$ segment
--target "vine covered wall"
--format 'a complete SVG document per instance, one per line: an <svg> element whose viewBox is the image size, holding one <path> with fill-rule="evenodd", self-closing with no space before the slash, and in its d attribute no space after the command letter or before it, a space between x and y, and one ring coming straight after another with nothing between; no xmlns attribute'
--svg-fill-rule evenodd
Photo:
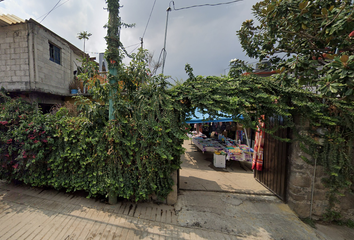
<svg viewBox="0 0 354 240"><path fill-rule="evenodd" d="M306 166L320 165L324 171L320 181L326 189L327 213L324 217L333 220L342 218L335 208L342 195L351 194L354 180L353 152L354 134L354 36L353 1L317 0L310 1L296 0L292 1L262 0L252 8L259 25L255 25L253 20L246 20L237 34L247 55L262 60L267 59L272 65L270 70L277 71L275 75L263 79L252 73L253 69L244 62L236 59L231 61L229 76L215 77L194 76L192 67L185 65L189 78L182 84L169 89L164 76L149 77L145 51L138 52L129 66L124 66L121 61L124 50L119 39L119 28L124 25L118 17L120 4L118 0L106 0L112 17L109 22L107 36L108 49L106 55L109 61L109 67L117 70L117 76L109 75L111 84L101 85L94 81L90 83L93 102L80 98L79 117L70 117L64 107L54 115L42 115L29 105L2 96L0 120L0 129L3 133L0 139L1 179L17 179L36 186L48 185L71 190L83 189L93 194L105 194L112 191L123 197L136 200L145 199L154 192L161 197L165 197L171 189L171 173L180 167L179 156L183 151L181 144L185 136L184 119L197 107L213 116L222 116L219 111L233 115L236 121L255 129L259 118L263 115L265 123L275 117L282 117L285 125L262 129L271 135L279 128L293 128L293 139L281 139L297 144L301 152L300 158ZM114 120L107 121L109 99L113 105ZM295 119L301 118L300 125L306 123L307 129L299 129Z"/></svg>
<svg viewBox="0 0 354 240"><path fill-rule="evenodd" d="M11 99L1 92L0 137L0 179L11 181L18 180L33 186L47 186L70 191L85 190L91 195L105 195L109 192L115 192L117 196L136 201L149 199L152 194L156 194L160 199L164 199L170 192L174 183L171 177L172 173L180 168L180 156L183 152L182 142L185 137L185 129L181 103L172 99L167 92L167 84L163 77L157 77L141 87L129 100L116 100L116 120L107 121L108 106L99 104L84 98L77 99L80 116L70 116L69 110L63 107L53 114L43 114L31 104L19 99Z"/></svg>
<svg viewBox="0 0 354 240"><path fill-rule="evenodd" d="M85 190L91 195L105 195L110 194L136 201L149 199L150 195L155 195L160 198L165 198L171 191L174 184L171 174L180 168L180 156L183 152L182 141L186 138L185 107L183 103L172 97L166 77L149 75L147 51L142 49L136 54L128 55L120 41L120 27L130 27L134 25L122 23L119 13L120 5L118 0L106 0L109 12L106 41L107 45L106 56L111 74L107 74L109 84L97 81L97 66L87 59L82 59L82 70L78 76L88 87L92 100L77 96L75 110L62 107L57 109L50 114L43 114L35 107L37 103L28 103L20 99L11 99L2 92L0 96L0 132L0 179L21 181L32 186L48 186L69 191ZM133 59L127 66L122 63L125 54Z"/></svg>

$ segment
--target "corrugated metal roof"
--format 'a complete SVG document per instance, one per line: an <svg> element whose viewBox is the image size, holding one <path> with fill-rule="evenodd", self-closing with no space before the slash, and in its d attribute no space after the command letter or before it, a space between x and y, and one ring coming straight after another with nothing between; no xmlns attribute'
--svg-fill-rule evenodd
<svg viewBox="0 0 354 240"><path fill-rule="evenodd" d="M0 27L7 26L13 24L23 23L26 22L22 19L12 14L3 14L5 15L0 15Z"/></svg>

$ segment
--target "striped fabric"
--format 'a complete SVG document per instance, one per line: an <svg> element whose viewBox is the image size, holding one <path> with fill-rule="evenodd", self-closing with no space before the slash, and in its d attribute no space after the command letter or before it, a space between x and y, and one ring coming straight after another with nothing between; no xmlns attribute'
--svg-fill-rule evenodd
<svg viewBox="0 0 354 240"><path fill-rule="evenodd" d="M261 129L264 129L265 125L263 121L260 118L259 122L258 129L256 133L255 141L253 158L252 169L256 169L258 171L262 171L263 163L263 157L264 139L264 131ZM264 119L264 115L263 114L262 119Z"/></svg>

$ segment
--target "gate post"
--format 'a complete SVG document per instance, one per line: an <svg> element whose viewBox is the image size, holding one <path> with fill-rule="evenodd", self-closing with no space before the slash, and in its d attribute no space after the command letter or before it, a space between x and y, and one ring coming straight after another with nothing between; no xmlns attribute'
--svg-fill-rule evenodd
<svg viewBox="0 0 354 240"><path fill-rule="evenodd" d="M178 189L177 185L178 181L178 175L177 171L179 171L178 169L171 174L171 176L174 182L174 185L172 186L172 190L168 195L166 201L167 205L173 205L177 203L178 195Z"/></svg>

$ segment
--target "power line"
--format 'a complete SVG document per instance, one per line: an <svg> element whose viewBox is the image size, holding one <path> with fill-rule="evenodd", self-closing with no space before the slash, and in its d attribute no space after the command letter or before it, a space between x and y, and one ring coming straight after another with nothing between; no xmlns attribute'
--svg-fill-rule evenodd
<svg viewBox="0 0 354 240"><path fill-rule="evenodd" d="M167 11L166 24L165 33L164 46L162 50L163 55L162 66L162 75L164 72L164 68L167 54L166 47L167 30L168 26L168 21L169 13L171 10L171 6L170 8L171 2L173 5L173 9L176 11L180 10L184 10L192 8L200 7L211 6L211 7L223 5L230 4L242 1L243 0L235 0L227 2L218 3L212 4L206 4L194 5L186 7L179 8L175 8L175 4L173 0L169 2L169 8L165 11Z"/></svg>
<svg viewBox="0 0 354 240"><path fill-rule="evenodd" d="M41 24L45 19L56 7L61 1L62 0L59 0L55 5L46 15L40 22Z"/></svg>
<svg viewBox="0 0 354 240"><path fill-rule="evenodd" d="M164 41L163 54L162 69L162 75L164 72L165 62L167 54L166 47L167 33L168 25L169 13L171 10L170 6L166 11L167 11L166 21L165 32Z"/></svg>
<svg viewBox="0 0 354 240"><path fill-rule="evenodd" d="M139 46L138 46L134 48L129 54L129 55L133 53ZM139 42L139 44L140 44L140 43Z"/></svg>
<svg viewBox="0 0 354 240"><path fill-rule="evenodd" d="M129 54L129 55L133 53L139 46L138 46L135 45L140 45L140 43L136 43L138 44L135 44L125 47L125 49L130 47L137 46L132 50Z"/></svg>
<svg viewBox="0 0 354 240"><path fill-rule="evenodd" d="M127 48L135 46L141 44L139 43L135 43L137 44L130 45L124 48Z"/></svg>
<svg viewBox="0 0 354 240"><path fill-rule="evenodd" d="M59 5L52 10L54 10L58 8L69 1L71 0L68 0L64 2ZM39 17L35 19L37 19L37 20L41 18L47 14L44 14ZM42 19L42 21L43 21L43 20Z"/></svg>
<svg viewBox="0 0 354 240"><path fill-rule="evenodd" d="M151 18L153 11L155 6L156 0L155 0L152 7L148 20L144 31L142 37L143 39L145 35L145 34Z"/></svg>
<svg viewBox="0 0 354 240"><path fill-rule="evenodd" d="M177 11L179 10L183 10L192 8L201 7L212 6L210 7L223 5L230 4L242 1L243 0L234 0L232 1L219 3L211 4L206 4L194 5L186 7L179 8L175 8L175 4L174 1L171 1L170 4L172 3L173 5L173 10Z"/></svg>
<svg viewBox="0 0 354 240"><path fill-rule="evenodd" d="M167 56L167 53L165 49L162 49L159 56L157 63L158 66L160 63L160 61L162 54L166 54ZM157 70L157 69L156 67L152 73L152 75L156 75L155 74Z"/></svg>

